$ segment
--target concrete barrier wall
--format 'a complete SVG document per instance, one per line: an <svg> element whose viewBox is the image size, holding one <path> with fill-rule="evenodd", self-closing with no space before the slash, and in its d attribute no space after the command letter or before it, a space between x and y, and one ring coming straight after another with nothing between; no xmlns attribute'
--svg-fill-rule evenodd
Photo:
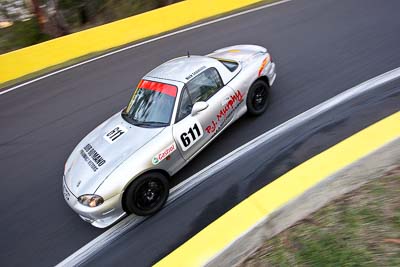
<svg viewBox="0 0 400 267"><path fill-rule="evenodd" d="M216 15L225 13L261 1L259 0L187 0L178 3L107 24L58 38L42 43L25 48L0 55L0 84L73 59L92 53L102 51L120 46L148 37L172 30Z"/></svg>
<svg viewBox="0 0 400 267"><path fill-rule="evenodd" d="M375 151L323 180L313 187L269 215L253 228L234 242L213 259L205 266L234 266L240 264L248 256L261 246L264 242L325 205L329 202L341 196L346 193L358 188L362 185L387 173L400 166L400 137Z"/></svg>

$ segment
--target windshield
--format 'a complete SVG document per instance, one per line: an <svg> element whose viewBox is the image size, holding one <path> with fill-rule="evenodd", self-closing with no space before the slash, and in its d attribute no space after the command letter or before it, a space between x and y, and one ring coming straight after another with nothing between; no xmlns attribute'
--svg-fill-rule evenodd
<svg viewBox="0 0 400 267"><path fill-rule="evenodd" d="M161 127L169 125L172 114L177 93L177 87L172 85L152 81L142 80L135 91L127 107L122 113L124 119L133 124L138 126L151 127Z"/></svg>

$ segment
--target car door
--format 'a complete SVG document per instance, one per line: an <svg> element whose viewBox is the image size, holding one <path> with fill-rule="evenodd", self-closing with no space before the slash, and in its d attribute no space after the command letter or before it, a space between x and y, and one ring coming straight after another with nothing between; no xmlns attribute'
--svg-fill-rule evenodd
<svg viewBox="0 0 400 267"><path fill-rule="evenodd" d="M208 68L188 82L184 87L182 91L175 124L173 126L173 135L178 147L181 152L184 159L188 160L198 153L205 145L209 143L218 132L222 130L233 117L234 113L234 106L230 107L231 99L235 94L233 90L227 86L224 86L216 68ZM208 105L205 109L200 111L195 114L191 114L193 106L196 102L204 102Z"/></svg>

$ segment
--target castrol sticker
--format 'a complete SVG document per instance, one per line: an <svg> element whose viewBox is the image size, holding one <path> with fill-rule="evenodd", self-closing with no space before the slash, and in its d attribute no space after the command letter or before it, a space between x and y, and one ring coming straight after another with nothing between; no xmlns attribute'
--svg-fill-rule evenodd
<svg viewBox="0 0 400 267"><path fill-rule="evenodd" d="M176 150L176 146L175 142L173 143L164 149L152 158L152 161L153 165L157 165L158 164L167 157L173 152Z"/></svg>

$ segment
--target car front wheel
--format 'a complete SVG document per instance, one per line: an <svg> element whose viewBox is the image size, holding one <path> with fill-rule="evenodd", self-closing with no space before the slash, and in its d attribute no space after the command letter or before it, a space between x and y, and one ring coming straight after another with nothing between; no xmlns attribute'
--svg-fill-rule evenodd
<svg viewBox="0 0 400 267"><path fill-rule="evenodd" d="M255 116L260 115L266 110L269 104L269 86L265 81L261 80L257 80L257 81L253 83L249 90L246 102L248 113Z"/></svg>
<svg viewBox="0 0 400 267"><path fill-rule="evenodd" d="M140 216L146 216L154 214L160 210L163 206L168 198L169 192L169 186L167 177L161 173L154 172L150 173L144 174L134 180L125 192L123 202L125 211L128 213L133 213Z"/></svg>

